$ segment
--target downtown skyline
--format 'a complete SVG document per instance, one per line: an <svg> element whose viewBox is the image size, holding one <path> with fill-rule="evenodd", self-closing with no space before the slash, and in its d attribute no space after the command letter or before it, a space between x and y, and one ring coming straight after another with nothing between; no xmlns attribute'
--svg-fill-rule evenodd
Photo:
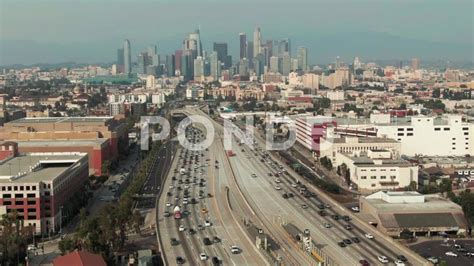
<svg viewBox="0 0 474 266"><path fill-rule="evenodd" d="M259 26L262 31L262 40L291 38L294 53L299 45L310 49L309 64L326 64L338 56L347 61L356 56L369 60L385 59L404 60L419 56L423 61L434 60L473 61L472 40L472 17L469 13L471 1L456 1L449 5L440 1L410 3L404 2L396 5L392 0L382 5L368 1L353 3L318 1L300 1L292 2L297 13L288 11L288 5L278 0L271 5L266 1L230 1L224 4L213 1L202 1L198 3L171 3L140 1L141 5L126 3L115 5L94 2L94 9L86 12L91 5L88 1L73 4L55 2L54 8L49 8L43 16L21 9L26 5L33 6L32 10L40 10L48 5L25 0L20 2L4 1L0 4L1 10L0 65L46 63L72 61L83 63L113 62L115 57L112 47L128 38L132 43L132 54L137 54L150 44L158 44L158 54L168 54L179 48L184 35L196 28L201 28L202 47L211 51L213 42L227 42L229 53L234 58L239 58L239 33L245 33L248 41L253 41L254 28ZM104 22L101 11L114 15ZM63 17L69 17L59 25L51 23ZM49 27L32 27L34 20ZM230 13L239 15L239 20L229 17ZM120 21L123 16L129 17L126 24ZM192 11L199 7L200 13ZM20 9L24 16L18 16ZM143 13L140 17L137 8ZM136 6L147 7L142 10ZM8 9L8 14L1 11ZM456 20L448 19L455 16Z"/></svg>

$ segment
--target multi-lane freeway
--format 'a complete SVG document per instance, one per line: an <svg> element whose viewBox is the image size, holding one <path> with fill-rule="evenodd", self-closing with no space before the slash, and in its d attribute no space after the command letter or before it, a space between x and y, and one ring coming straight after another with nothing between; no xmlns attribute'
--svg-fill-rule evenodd
<svg viewBox="0 0 474 266"><path fill-rule="evenodd" d="M325 262L335 265L358 265L362 264L379 265L383 255L392 265L401 260L406 260L403 265L422 265L427 263L422 258L394 241L382 235L373 228L357 219L344 207L308 183L276 156L262 149L260 144L256 143L252 146L242 145L234 139L232 143L234 156L227 156L223 144L223 126L212 120L215 132L215 140L206 151L191 151L180 148L163 189L168 190L167 196L162 196L160 200L159 226L162 248L168 263L188 263L197 264L201 262L201 253L205 254L206 259L224 264L245 265L259 265L276 262L263 256L264 252L255 248L255 239L251 239L243 225L243 221L250 221L265 232L276 244L272 251L284 265L309 265L316 264L316 259L303 251L282 225L291 223L302 229L308 229L315 245L329 258ZM201 142L204 138L205 128L197 124L190 132L192 141ZM176 206L181 206L184 212L182 220L165 217L164 211L171 211ZM195 204L183 204L184 191L188 191L186 196L190 201L194 197L199 201ZM182 111L188 115L197 114L206 116L198 108ZM186 179L199 182L195 185L185 185ZM239 249L238 254L232 254L231 249L235 244ZM207 246L205 238L209 238L212 243ZM215 235L221 240L212 242ZM179 173L182 167L186 173Z"/></svg>

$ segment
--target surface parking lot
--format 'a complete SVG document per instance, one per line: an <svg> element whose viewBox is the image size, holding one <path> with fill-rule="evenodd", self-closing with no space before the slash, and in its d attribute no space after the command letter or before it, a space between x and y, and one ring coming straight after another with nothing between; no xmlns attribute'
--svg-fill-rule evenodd
<svg viewBox="0 0 474 266"><path fill-rule="evenodd" d="M447 265L466 266L470 266L474 265L474 256L469 256L465 254L470 253L474 253L474 240L457 240L448 239L444 240L429 241L425 242L411 246L410 248L415 251L422 256L426 258L431 257L435 257L439 258L439 261L446 261ZM454 243L462 246L464 250L460 252L454 247ZM458 256L457 257L447 256L445 253L450 251L454 253Z"/></svg>

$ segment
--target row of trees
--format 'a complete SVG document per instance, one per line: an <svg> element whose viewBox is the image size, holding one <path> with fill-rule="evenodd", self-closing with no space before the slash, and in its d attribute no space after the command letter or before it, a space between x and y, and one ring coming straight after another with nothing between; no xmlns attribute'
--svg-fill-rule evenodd
<svg viewBox="0 0 474 266"><path fill-rule="evenodd" d="M326 168L326 169L330 171L331 169L332 171L333 166L331 161L328 157L324 156L325 157L320 158L320 162L322 166Z"/></svg>
<svg viewBox="0 0 474 266"><path fill-rule="evenodd" d="M59 242L59 248L62 253L66 253L76 249L85 250L95 253L101 254L109 263L113 263L115 253L119 251L125 244L127 231L133 231L140 234L140 226L142 222L142 217L137 211L133 212L134 197L140 190L145 182L148 175L152 170L154 160L161 144L157 142L153 144L151 151L140 164L132 179L130 184L121 196L118 202L113 204L108 204L102 208L97 216L89 216L86 210L82 209L80 213L80 224L75 234L71 237L65 238Z"/></svg>

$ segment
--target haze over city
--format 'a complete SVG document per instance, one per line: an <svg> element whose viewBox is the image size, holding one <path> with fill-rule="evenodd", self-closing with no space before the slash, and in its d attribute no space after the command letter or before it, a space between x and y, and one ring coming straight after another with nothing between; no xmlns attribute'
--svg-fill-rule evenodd
<svg viewBox="0 0 474 266"><path fill-rule="evenodd" d="M95 266L241 265L258 266L474 266L474 57L474 0L136 0L0 0L0 265Z"/></svg>
<svg viewBox="0 0 474 266"><path fill-rule="evenodd" d="M270 0L251 1L247 0L159 1L140 0L136 1L60 1L50 0L40 1L22 0L18 1L2 0L0 4L0 65L73 62L86 63L109 63L115 60L114 48L125 38L132 42L132 53L136 54L150 44L157 44L159 54L170 53L180 46L183 38L187 33L199 27L204 49L210 49L213 42L223 41L229 43L229 53L235 57L238 52L238 34L243 31L250 35L256 26L261 26L263 39L274 39L291 38L293 47L304 46L309 48L309 61L312 65L332 62L337 55L347 62L357 55L367 60L406 60L416 56L426 61L436 60L473 61L473 2L468 0L446 1L442 0L392 1L319 1L298 0L294 1Z"/></svg>

